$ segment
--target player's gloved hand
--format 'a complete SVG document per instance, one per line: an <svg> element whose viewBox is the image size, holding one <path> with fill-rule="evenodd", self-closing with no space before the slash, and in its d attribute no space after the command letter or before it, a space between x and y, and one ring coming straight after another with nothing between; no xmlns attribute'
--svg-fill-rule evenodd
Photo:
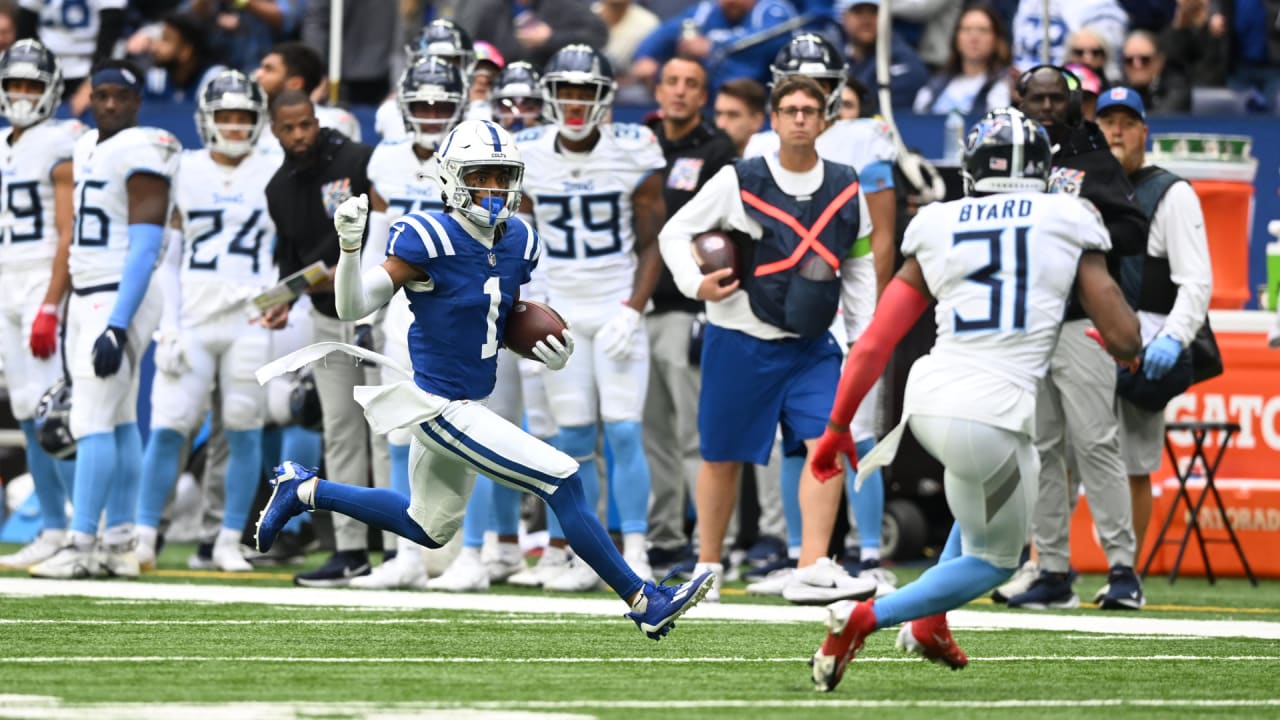
<svg viewBox="0 0 1280 720"><path fill-rule="evenodd" d="M574 340L570 331L566 329L562 331L563 341L554 335L549 335L543 340L536 343L532 349L533 354L550 370L557 371L563 368L567 363L574 349Z"/></svg>
<svg viewBox="0 0 1280 720"><path fill-rule="evenodd" d="M844 465L841 455L846 455L851 469L856 469L857 463L856 446L848 428L838 432L829 425L818 440L811 455L811 470L815 478L824 482L842 473Z"/></svg>
<svg viewBox="0 0 1280 720"><path fill-rule="evenodd" d="M1144 376L1149 380L1159 380L1172 369L1182 351L1182 344L1173 337L1166 335L1161 335L1148 345L1143 355Z"/></svg>
<svg viewBox="0 0 1280 720"><path fill-rule="evenodd" d="M127 331L123 328L108 326L104 331L95 341L92 352L92 356L95 375L100 378L108 378L118 372L121 366L127 342Z"/></svg>
<svg viewBox="0 0 1280 720"><path fill-rule="evenodd" d="M55 353L57 345L58 324L57 305L44 304L39 309L33 321L30 334L29 347L34 356L42 359L50 357Z"/></svg>
<svg viewBox="0 0 1280 720"><path fill-rule="evenodd" d="M643 318L641 314L629 305L623 304L620 310L603 325L594 338L596 343L609 358L616 360L623 360L631 354L634 344L633 339L640 327Z"/></svg>
<svg viewBox="0 0 1280 720"><path fill-rule="evenodd" d="M334 226L338 236L340 247L345 251L357 251L361 248L368 212L368 197L364 194L345 199L338 207L334 215Z"/></svg>
<svg viewBox="0 0 1280 720"><path fill-rule="evenodd" d="M154 358L157 369L169 376L178 377L187 373L191 369L183 341L180 332L176 329L159 330L155 335L156 347Z"/></svg>

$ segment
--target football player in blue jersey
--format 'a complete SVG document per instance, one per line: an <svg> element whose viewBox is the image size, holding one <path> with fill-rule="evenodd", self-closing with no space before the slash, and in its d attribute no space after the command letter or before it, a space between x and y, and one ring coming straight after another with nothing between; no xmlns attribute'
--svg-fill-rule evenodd
<svg viewBox="0 0 1280 720"><path fill-rule="evenodd" d="M647 636L658 640L670 630L674 620L704 597L715 577L707 572L680 586L660 586L642 580L630 569L585 501L576 461L502 419L482 404L495 385L496 361L510 311L541 254L537 233L517 216L524 165L509 133L491 121L465 121L452 131L437 154L437 171L447 206L444 213L411 213L393 223L385 263L362 274L359 257L368 205L365 197L346 200L334 216L342 252L335 275L336 305L342 318L361 317L386 304L400 287L407 293L414 318L409 337L413 380L356 392L376 433L404 427L412 432L409 497L391 490L348 486L316 478L315 472L288 461L278 468L271 497L259 519L256 538L260 551L268 549L280 528L295 514L318 509L336 511L431 547L440 547L457 532L478 470L497 481L539 496L557 514L572 547L632 608L628 615ZM337 349L388 364L390 359L350 346L325 344L301 350L264 368L259 378L320 359ZM573 350L573 337L566 331L561 339L551 335L536 344L533 353L553 371L563 368Z"/></svg>

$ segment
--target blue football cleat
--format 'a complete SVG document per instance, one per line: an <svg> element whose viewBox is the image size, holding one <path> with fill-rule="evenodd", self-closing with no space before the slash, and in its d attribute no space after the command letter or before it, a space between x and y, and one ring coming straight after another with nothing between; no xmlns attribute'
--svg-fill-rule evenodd
<svg viewBox="0 0 1280 720"><path fill-rule="evenodd" d="M259 552L267 552L271 547L277 535L289 519L305 511L315 510L299 499L296 489L300 484L315 477L317 469L309 469L291 461L286 461L274 469L275 476L269 480L273 488L271 495L259 516L255 533L255 543Z"/></svg>
<svg viewBox="0 0 1280 720"><path fill-rule="evenodd" d="M704 598L714 585L715 573L705 572L684 583L676 586L656 585L652 582L645 582L642 591L642 597L633 607L633 611L627 614L648 637L656 641L665 636L674 626L674 621Z"/></svg>

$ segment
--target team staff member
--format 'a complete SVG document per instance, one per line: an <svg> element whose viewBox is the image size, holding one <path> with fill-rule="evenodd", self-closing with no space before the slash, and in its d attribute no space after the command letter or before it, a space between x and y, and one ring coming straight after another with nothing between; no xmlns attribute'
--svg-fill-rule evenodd
<svg viewBox="0 0 1280 720"><path fill-rule="evenodd" d="M275 258L282 278L320 259L330 268L335 267L340 253L332 218L340 202L348 197L372 191L366 168L374 148L351 140L336 130L320 127L311 100L300 90L285 90L271 104L272 130L284 150L285 160L266 187L268 211L278 230ZM324 460L330 476L363 485L369 473L368 439L362 411L351 394L354 386L366 384L366 368L346 362L327 362L315 366L314 375L323 411ZM296 584L321 587L346 586L352 577L369 573L366 526L348 518L334 516L335 553L320 569L294 577ZM311 289L314 342L335 341L350 344L368 344L368 339L357 340L357 324L338 319L331 280ZM263 323L272 328L282 328L288 317L287 304L268 311Z"/></svg>

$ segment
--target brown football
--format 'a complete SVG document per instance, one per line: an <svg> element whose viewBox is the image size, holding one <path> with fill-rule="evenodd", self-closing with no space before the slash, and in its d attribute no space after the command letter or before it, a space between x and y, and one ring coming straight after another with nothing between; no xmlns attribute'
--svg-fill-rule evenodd
<svg viewBox="0 0 1280 720"><path fill-rule="evenodd" d="M734 269L734 273L720 282L721 286L729 285L737 278L738 270L738 255L737 248L732 238L727 233L717 230L713 230L694 236L692 243L692 251L694 258L703 274L708 274L721 269L728 268Z"/></svg>
<svg viewBox="0 0 1280 720"><path fill-rule="evenodd" d="M510 350L527 359L537 359L532 352L533 345L551 335L563 340L562 332L569 327L562 317L548 305L539 302L522 300L514 304L507 318L504 336L504 345Z"/></svg>

